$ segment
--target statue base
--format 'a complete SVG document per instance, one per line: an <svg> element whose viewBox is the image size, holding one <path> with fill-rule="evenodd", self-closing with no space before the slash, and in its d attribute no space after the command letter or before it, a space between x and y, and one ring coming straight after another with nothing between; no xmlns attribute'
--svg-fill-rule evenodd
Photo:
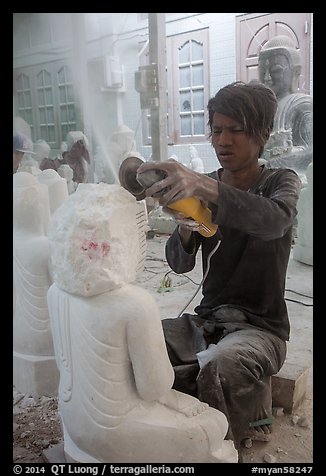
<svg viewBox="0 0 326 476"><path fill-rule="evenodd" d="M45 396L52 397L57 396L58 392L59 378L59 374L54 356L35 356L18 353L14 351L13 354L13 384L20 393L34 397L40 397Z"/></svg>

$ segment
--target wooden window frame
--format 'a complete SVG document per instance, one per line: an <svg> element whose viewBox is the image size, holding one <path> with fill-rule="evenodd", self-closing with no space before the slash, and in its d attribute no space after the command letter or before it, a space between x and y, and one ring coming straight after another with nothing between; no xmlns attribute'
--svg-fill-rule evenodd
<svg viewBox="0 0 326 476"><path fill-rule="evenodd" d="M207 138L206 125L207 119L206 108L209 98L209 41L208 28L197 30L167 37L166 40L167 64L166 70L167 74L167 133L168 145L207 143ZM202 86L204 97L204 110L199 111L204 113L204 133L199 135L193 135L181 136L180 106L180 100L179 93L181 88L179 86L179 48L190 40L203 44L203 56L202 60L203 68L203 82ZM142 136L144 145L151 145L150 126L150 109L142 110ZM140 66L148 65L148 44L140 57ZM141 44L140 50L145 45ZM191 114L196 111L190 110Z"/></svg>
<svg viewBox="0 0 326 476"><path fill-rule="evenodd" d="M63 85L59 83L59 78L58 73L64 67L71 69L65 60L59 60L59 61L44 63L38 65L30 66L19 69L15 69L13 75L13 86L15 101L15 109L16 115L25 119L24 114L24 108L20 108L17 99L17 95L20 91L17 88L17 80L21 74L29 78L31 98L32 123L27 121L31 128L32 139L34 142L38 139L43 139L47 141L52 149L59 149L62 142L66 140L66 136L62 132L62 125L61 108L64 104L60 102L60 98L59 87ZM44 70L50 73L51 78L53 105L53 111L54 121L50 123L41 123L40 110L40 106L38 103L38 91L40 88L37 83L37 76ZM73 100L69 102L69 106L73 105L74 109L75 121L71 121L69 125L69 130L83 130L78 103L75 96ZM54 127L54 140L51 141L41 133L42 129L48 126ZM73 86L73 82L67 82L64 84Z"/></svg>

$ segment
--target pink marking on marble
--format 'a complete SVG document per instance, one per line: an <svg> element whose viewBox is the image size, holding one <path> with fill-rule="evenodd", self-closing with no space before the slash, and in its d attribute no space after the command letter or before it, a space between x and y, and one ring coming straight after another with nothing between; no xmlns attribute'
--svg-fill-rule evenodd
<svg viewBox="0 0 326 476"><path fill-rule="evenodd" d="M99 243L89 240L85 240L81 246L80 250L87 253L89 259L92 260L93 258L97 258L97 259L105 257L108 253L110 248L109 244L105 242Z"/></svg>

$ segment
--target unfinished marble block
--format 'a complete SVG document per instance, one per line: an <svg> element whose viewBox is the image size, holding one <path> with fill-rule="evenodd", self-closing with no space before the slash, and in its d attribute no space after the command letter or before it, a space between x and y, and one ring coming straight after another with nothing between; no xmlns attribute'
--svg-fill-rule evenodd
<svg viewBox="0 0 326 476"><path fill-rule="evenodd" d="M285 363L278 373L272 377L272 399L273 407L282 407L286 413L294 414L302 403L306 395L308 374L309 374L309 368L303 367L296 364Z"/></svg>

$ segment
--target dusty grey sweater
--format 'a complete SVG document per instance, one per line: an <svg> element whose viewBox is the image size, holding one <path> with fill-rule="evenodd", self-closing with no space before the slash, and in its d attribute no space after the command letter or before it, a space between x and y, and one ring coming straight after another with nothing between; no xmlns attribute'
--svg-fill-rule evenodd
<svg viewBox="0 0 326 476"><path fill-rule="evenodd" d="M194 311L201 317L208 318L212 311L222 305L227 305L243 310L249 323L272 332L284 340L288 340L290 329L287 309L284 297L286 275L292 240L292 226L297 213L296 206L302 183L295 172L289 169L268 169L262 166L262 172L250 191L242 191L220 181L218 171L207 174L219 181L218 187L219 192L218 203L209 205L213 216L213 221L219 225L219 230L222 235L222 241L218 249L211 259L209 272L202 289L203 298ZM202 249L203 273L206 269L208 255L217 243L219 234L206 238L195 231L192 235L194 253L187 253L183 248L177 228L166 243L166 258L171 268L177 273L186 273L193 269L196 261L196 253L201 245Z"/></svg>

